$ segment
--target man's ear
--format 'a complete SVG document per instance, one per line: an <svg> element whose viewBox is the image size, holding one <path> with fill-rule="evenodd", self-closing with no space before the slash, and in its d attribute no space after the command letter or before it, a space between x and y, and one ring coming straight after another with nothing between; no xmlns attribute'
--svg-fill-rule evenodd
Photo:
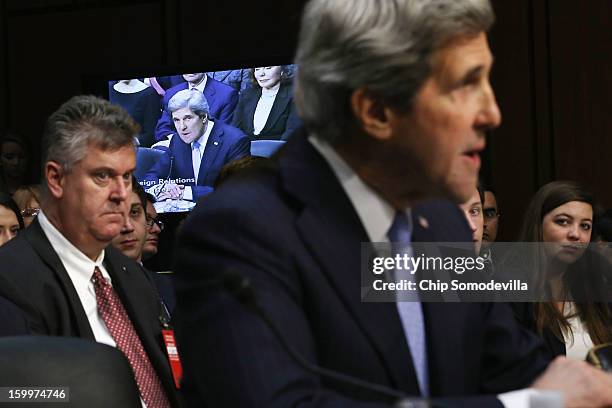
<svg viewBox="0 0 612 408"><path fill-rule="evenodd" d="M374 138L380 140L386 140L391 138L393 134L393 129L391 125L393 113L389 107L385 104L381 98L364 88L358 88L352 92L350 102L352 111L361 129Z"/></svg>
<svg viewBox="0 0 612 408"><path fill-rule="evenodd" d="M47 183L48 189L51 195L55 198L62 198L64 191L64 186L65 172L64 167L60 164L54 161L49 161L45 163L44 173L45 171L45 179Z"/></svg>

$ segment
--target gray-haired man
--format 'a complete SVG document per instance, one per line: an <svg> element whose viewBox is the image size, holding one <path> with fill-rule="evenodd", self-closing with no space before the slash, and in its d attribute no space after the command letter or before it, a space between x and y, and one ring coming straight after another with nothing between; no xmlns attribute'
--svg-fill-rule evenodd
<svg viewBox="0 0 612 408"><path fill-rule="evenodd" d="M24 309L33 334L81 337L116 347L125 354L131 365L143 405L149 408L177 406L178 402L168 360L160 346L161 328L159 317L160 305L152 285L142 273L139 266L109 245L124 225L128 210L127 199L131 191L132 173L135 166L134 136L138 133L138 126L123 109L94 96L77 96L62 105L47 121L44 137L44 176L46 188L39 215L25 232L0 251L0 292Z"/></svg>
<svg viewBox="0 0 612 408"><path fill-rule="evenodd" d="M447 198L459 203L468 199L476 183L486 131L499 125L501 117L488 79L493 60L485 36L494 19L488 0L312 0L305 6L296 58L298 66L295 99L307 131L293 135L277 159L277 165L237 177L214 193L188 220L179 234L177 273L177 314L180 318L180 345L185 357L186 381L195 387L198 397L213 406L259 407L264 406L387 407L393 398L350 380L341 381L307 368L291 356L261 319L238 302L247 301L245 285L257 295L259 306L291 348L313 364L414 396L448 399L440 404L451 406L517 406L516 399L528 400L530 391L504 394L534 384L540 388L563 389L568 406L600 406L612 403L612 378L582 363L559 359L545 372L549 359L543 354L540 341L519 328L507 305L486 303L365 303L361 301L361 250L363 242L431 242L472 241L465 217L453 202L424 202L433 198ZM239 275L249 278L234 285L214 285Z"/></svg>

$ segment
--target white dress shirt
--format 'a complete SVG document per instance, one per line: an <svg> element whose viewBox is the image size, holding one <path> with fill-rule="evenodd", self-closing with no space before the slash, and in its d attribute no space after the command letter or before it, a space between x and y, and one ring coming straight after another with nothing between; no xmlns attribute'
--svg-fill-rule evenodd
<svg viewBox="0 0 612 408"><path fill-rule="evenodd" d="M197 84L194 88L189 82L188 85L188 89L196 89L202 93L204 92L204 89L206 85L208 77L205 73L203 79L199 84Z"/></svg>
<svg viewBox="0 0 612 408"><path fill-rule="evenodd" d="M392 206L361 180L360 178L339 154L329 144L310 135L309 141L323 157L330 166L354 208L371 242L388 242L387 233L393 222L395 211ZM498 398L506 408L530 408L532 398L545 398L549 396L557 402L558 394L554 392L548 392L532 389L526 389L499 394ZM410 216L409 207L406 216Z"/></svg>
<svg viewBox="0 0 612 408"><path fill-rule="evenodd" d="M280 81L271 89L262 88L262 92L257 104L254 114L253 122L254 128L254 135L259 135L262 130L265 126L273 105L278 92L280 88Z"/></svg>
<svg viewBox="0 0 612 408"><path fill-rule="evenodd" d="M78 295L94 335L97 342L103 343L116 348L116 344L104 322L98 312L95 293L94 286L91 280L95 266L99 268L104 278L112 285L112 281L110 276L102 263L104 259L104 249L99 255L94 262L90 259L63 236L49 220L41 209L38 219L42 229L60 259L70 278Z"/></svg>
<svg viewBox="0 0 612 408"><path fill-rule="evenodd" d="M566 356L569 358L576 359L584 361L589 351L594 345L579 316L568 318L568 321L571 327L571 334L563 332L564 339L566 350ZM576 311L575 306L573 302L565 302L563 311L566 316L573 315Z"/></svg>
<svg viewBox="0 0 612 408"><path fill-rule="evenodd" d="M191 143L192 159L192 164L194 172L195 185L197 185L198 177L202 158L210 135L214 126L214 122L212 120L208 120L206 129L203 135L195 141ZM186 200L193 200L194 195L191 186L186 186L183 194L182 198ZM199 147L197 149L193 147L197 143Z"/></svg>
<svg viewBox="0 0 612 408"><path fill-rule="evenodd" d="M68 240L63 235L48 219L42 210L38 215L39 223L44 233L54 249L67 272L78 295L95 338L96 342L102 343L116 348L116 344L98 311L94 286L91 280L95 267L99 268L104 278L111 286L113 281L102 263L104 259L105 252L103 249L94 262L91 260ZM145 408L147 407L141 397L141 405Z"/></svg>

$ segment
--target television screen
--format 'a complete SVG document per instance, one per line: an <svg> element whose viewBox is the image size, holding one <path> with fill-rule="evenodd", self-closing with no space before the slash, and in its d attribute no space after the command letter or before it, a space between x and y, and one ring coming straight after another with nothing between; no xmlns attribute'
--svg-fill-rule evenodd
<svg viewBox="0 0 612 408"><path fill-rule="evenodd" d="M139 124L141 128L138 139L137 165L135 175L140 184L156 198L155 209L159 213L192 211L199 199L213 191L221 170L230 163L249 155L267 156L282 144L300 124L293 101L292 79L296 69L295 65L276 65L200 73L188 73L159 77L117 79L108 82L108 95L110 101L124 107Z"/></svg>

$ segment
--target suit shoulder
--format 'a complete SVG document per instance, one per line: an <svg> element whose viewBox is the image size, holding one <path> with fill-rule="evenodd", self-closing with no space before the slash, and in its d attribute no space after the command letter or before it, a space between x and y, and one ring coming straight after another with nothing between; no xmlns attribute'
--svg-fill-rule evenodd
<svg viewBox="0 0 612 408"><path fill-rule="evenodd" d="M239 140L248 137L242 130L238 128L224 123L220 121L216 121L214 126L216 127L219 126L219 130L223 132L223 137L231 141L231 142L235 142Z"/></svg>

